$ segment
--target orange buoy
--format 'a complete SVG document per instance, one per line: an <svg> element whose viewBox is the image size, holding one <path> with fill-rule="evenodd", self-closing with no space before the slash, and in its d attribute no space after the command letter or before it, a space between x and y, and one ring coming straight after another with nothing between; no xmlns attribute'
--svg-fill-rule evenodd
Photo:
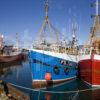
<svg viewBox="0 0 100 100"><path fill-rule="evenodd" d="M46 73L45 75L45 79L48 81L51 80L51 73Z"/></svg>

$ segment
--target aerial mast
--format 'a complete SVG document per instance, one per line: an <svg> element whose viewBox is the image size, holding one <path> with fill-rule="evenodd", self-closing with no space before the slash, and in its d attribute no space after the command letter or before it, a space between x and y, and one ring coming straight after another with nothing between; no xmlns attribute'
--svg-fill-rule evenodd
<svg viewBox="0 0 100 100"><path fill-rule="evenodd" d="M19 42L18 37L18 33L16 33L16 48L18 51L19 47Z"/></svg>
<svg viewBox="0 0 100 100"><path fill-rule="evenodd" d="M96 0L96 16L98 16L98 7L99 5L98 0Z"/></svg>
<svg viewBox="0 0 100 100"><path fill-rule="evenodd" d="M37 42L44 45L49 44L49 45L53 44L57 46L58 45L60 32L54 27L53 26L50 21L48 15L49 17L48 13L49 9L49 0L44 0L44 6L45 16L44 21L38 35L39 35L38 38Z"/></svg>
<svg viewBox="0 0 100 100"><path fill-rule="evenodd" d="M2 50L4 43L3 45L3 41L4 37L3 34L0 34L0 50Z"/></svg>
<svg viewBox="0 0 100 100"><path fill-rule="evenodd" d="M45 6L44 4L45 10L46 17L45 15L46 22L48 19L48 14L49 6L48 2L49 4L48 0L45 0Z"/></svg>
<svg viewBox="0 0 100 100"><path fill-rule="evenodd" d="M98 10L99 10L99 3L98 3L98 0L96 0L96 20L95 20L95 29L96 29L96 33L98 33L99 30L99 14L98 14ZM97 34L98 35L98 34Z"/></svg>
<svg viewBox="0 0 100 100"><path fill-rule="evenodd" d="M93 50L97 53L99 53L100 51L100 36L99 32L100 34L100 29L99 16L99 2L100 1L96 0L95 7L96 5L96 13L95 17L94 24L90 33L91 33L90 43L92 48L92 50Z"/></svg>
<svg viewBox="0 0 100 100"><path fill-rule="evenodd" d="M75 46L75 44L77 40L76 35L77 30L78 32L78 28L77 24L72 24L72 46Z"/></svg>
<svg viewBox="0 0 100 100"><path fill-rule="evenodd" d="M91 40L93 44L93 41L96 41L98 39L99 35L100 34L98 34L100 30L98 29L100 29L99 20L99 4L98 0L96 0L95 7L96 5L96 13L94 22L94 26L92 27L91 34Z"/></svg>
<svg viewBox="0 0 100 100"><path fill-rule="evenodd" d="M77 54L77 44L78 40L77 42L76 32L78 31L78 27L77 24L72 24L72 36L71 47L72 51L70 51L74 54Z"/></svg>

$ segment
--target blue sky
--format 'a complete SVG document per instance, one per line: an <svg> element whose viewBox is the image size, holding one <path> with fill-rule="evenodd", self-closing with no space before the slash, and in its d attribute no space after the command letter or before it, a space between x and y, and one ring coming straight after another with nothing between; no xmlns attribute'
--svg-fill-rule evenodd
<svg viewBox="0 0 100 100"><path fill-rule="evenodd" d="M20 41L27 40L26 42L30 44L34 39L39 31L43 22L45 13L44 12L44 0L0 0L0 33L3 33L5 37L6 41L14 41L15 39L15 34L18 33L20 38ZM71 27L72 23L76 22L77 23L79 27L78 36L80 44L84 43L88 38L90 29L91 25L92 27L93 19L90 18L91 14L95 14L95 7L94 9L90 7L90 3L96 1L94 0L49 0L49 6L50 4L49 11L49 17L51 22L59 31L64 33L66 37L70 37L72 32L71 29Z"/></svg>

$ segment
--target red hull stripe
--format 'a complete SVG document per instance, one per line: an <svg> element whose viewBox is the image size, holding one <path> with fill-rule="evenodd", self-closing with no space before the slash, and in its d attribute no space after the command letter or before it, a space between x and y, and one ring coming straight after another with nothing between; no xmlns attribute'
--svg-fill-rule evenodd
<svg viewBox="0 0 100 100"><path fill-rule="evenodd" d="M100 84L100 59L99 61L100 55L95 55L90 58L92 59L85 59L80 61L79 64L80 71L80 75L83 80L87 82L93 86L99 86Z"/></svg>

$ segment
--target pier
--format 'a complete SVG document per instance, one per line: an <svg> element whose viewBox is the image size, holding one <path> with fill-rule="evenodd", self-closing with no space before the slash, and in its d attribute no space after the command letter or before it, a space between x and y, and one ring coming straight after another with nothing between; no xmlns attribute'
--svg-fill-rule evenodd
<svg viewBox="0 0 100 100"><path fill-rule="evenodd" d="M30 99L29 95L20 90L8 83L8 84L4 82L1 80L0 81L0 100L30 100Z"/></svg>

